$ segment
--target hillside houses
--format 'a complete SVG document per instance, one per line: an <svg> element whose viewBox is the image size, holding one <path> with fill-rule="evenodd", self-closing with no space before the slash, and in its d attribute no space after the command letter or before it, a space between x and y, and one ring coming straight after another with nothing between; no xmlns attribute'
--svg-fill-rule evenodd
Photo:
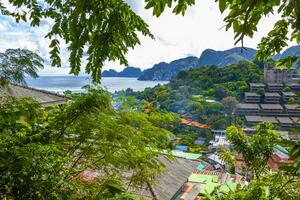
<svg viewBox="0 0 300 200"><path fill-rule="evenodd" d="M246 126L252 126L262 122L268 121L279 127L279 130L290 130L295 127L299 126L300 108L300 104L297 104L298 97L297 93L300 92L299 76L296 70L281 69L275 68L269 65L265 65L264 72L264 81L260 83L249 83L250 91L244 93L244 101L238 104L235 112L236 116L244 118Z"/></svg>

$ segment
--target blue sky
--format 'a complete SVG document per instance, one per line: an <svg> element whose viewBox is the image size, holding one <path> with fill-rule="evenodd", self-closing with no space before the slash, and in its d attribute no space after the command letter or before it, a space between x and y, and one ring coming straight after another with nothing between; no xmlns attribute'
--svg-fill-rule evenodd
<svg viewBox="0 0 300 200"><path fill-rule="evenodd" d="M155 64L162 61L168 62L180 58L192 55L199 57L204 49L210 48L218 50L222 50L234 47L234 43L233 34L231 30L227 32L223 29L219 29L224 25L223 19L225 16L220 14L217 3L211 0L205 0L197 1L196 5L188 10L186 16L175 16L169 9L159 18L153 17L150 10L144 10L145 5L143 0L125 0L131 5L132 9L144 19L149 25L151 32L155 36L155 40L141 36L141 45L129 51L127 58L131 66L139 67L143 69L151 67ZM40 27L31 28L27 23L16 24L13 19L0 15L0 51L4 51L8 48L27 48L33 51L38 51L43 56L46 61L45 65L45 69L40 72L40 75L65 75L69 73L68 62L68 53L62 45L63 68L57 69L49 66L49 47L48 49L49 41L44 37L50 29L51 23L45 20L42 22ZM255 49L262 36L266 35L273 26L276 18L272 16L263 20L258 27L259 32L252 39L247 38L244 45ZM117 63L106 62L105 69L113 68L119 71L125 68Z"/></svg>

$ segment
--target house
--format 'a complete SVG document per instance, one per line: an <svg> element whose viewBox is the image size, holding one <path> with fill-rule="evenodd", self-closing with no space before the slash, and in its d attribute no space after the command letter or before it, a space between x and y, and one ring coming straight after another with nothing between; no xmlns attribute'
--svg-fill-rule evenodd
<svg viewBox="0 0 300 200"><path fill-rule="evenodd" d="M266 64L264 67L264 81L267 83L279 83L281 84L286 83L284 84L291 83L298 83L299 79L299 75L296 69L289 69L285 68L283 69L272 66L274 65Z"/></svg>
<svg viewBox="0 0 300 200"><path fill-rule="evenodd" d="M267 83L267 88L269 92L281 92L283 89L283 84L281 83Z"/></svg>
<svg viewBox="0 0 300 200"><path fill-rule="evenodd" d="M9 85L0 88L0 101L1 101L7 97L11 96L17 98L22 98L29 97L41 104L41 105L45 107L55 105L61 105L67 102L68 98L63 95L43 90L41 90L25 86L23 86L15 84L7 84Z"/></svg>
<svg viewBox="0 0 300 200"><path fill-rule="evenodd" d="M278 122L275 117L259 116L245 116L246 122L247 125L251 126L255 125L259 123L266 122L271 122L273 124L278 124Z"/></svg>
<svg viewBox="0 0 300 200"><path fill-rule="evenodd" d="M300 105L298 104L285 104L284 106L286 110L286 113L290 116L300 116Z"/></svg>
<svg viewBox="0 0 300 200"><path fill-rule="evenodd" d="M185 184L188 180L188 178L193 172L196 168L200 161L188 160L190 159L176 158L175 160L171 160L165 157L160 158L160 160L165 166L165 172L155 178L156 180L156 184L146 186L137 191L138 196L145 199L150 200L173 200L178 199L179 195L182 193L182 189L184 189Z"/></svg>
<svg viewBox="0 0 300 200"><path fill-rule="evenodd" d="M249 104L239 103L241 104L237 104L236 110L236 114L239 115L248 115L246 114L254 115L259 113L260 109L259 104Z"/></svg>
<svg viewBox="0 0 300 200"><path fill-rule="evenodd" d="M263 83L251 83L249 84L250 86L250 90L251 92L255 92L260 89L263 88L261 89L265 89L266 85Z"/></svg>
<svg viewBox="0 0 300 200"><path fill-rule="evenodd" d="M284 85L292 89L293 90L300 91L300 84L298 83L288 83Z"/></svg>
<svg viewBox="0 0 300 200"><path fill-rule="evenodd" d="M294 94L296 93L290 92L282 92L283 101L286 103L290 101L298 100L298 95Z"/></svg>
<svg viewBox="0 0 300 200"><path fill-rule="evenodd" d="M294 126L294 122L288 117L277 117L277 121L278 120L281 127L284 128L290 128Z"/></svg>
<svg viewBox="0 0 300 200"><path fill-rule="evenodd" d="M277 105L280 101L280 97L281 98L280 94L275 92L268 92L263 96L265 96L264 101L266 103L277 103Z"/></svg>
<svg viewBox="0 0 300 200"><path fill-rule="evenodd" d="M260 103L261 99L261 95L258 94L254 92L245 92L245 102L248 103Z"/></svg>
<svg viewBox="0 0 300 200"><path fill-rule="evenodd" d="M283 107L279 104L260 104L261 109L261 113L265 115L272 115L272 116L280 114L284 111Z"/></svg>

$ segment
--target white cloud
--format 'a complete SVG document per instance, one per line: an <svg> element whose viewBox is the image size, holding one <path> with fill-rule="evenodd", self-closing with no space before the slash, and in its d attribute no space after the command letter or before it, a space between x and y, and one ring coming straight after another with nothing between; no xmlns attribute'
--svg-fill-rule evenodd
<svg viewBox="0 0 300 200"><path fill-rule="evenodd" d="M151 67L155 64L162 61L168 62L172 60L192 55L199 57L203 50L209 48L219 50L225 50L234 46L233 32L231 30L227 32L220 28L224 26L223 18L226 16L220 14L217 3L210 0L195 1L198 3L193 7L189 8L185 16L175 15L169 9L158 18L152 16L152 10L144 10L145 4L143 0L125 0L131 5L132 9L144 19L149 25L151 31L156 39L153 40L147 37L141 36L141 45L130 50L127 56L130 65L145 69ZM53 68L49 66L49 40L44 38L51 26L51 22L46 20L42 21L41 26L34 29L25 23L16 24L11 18L0 16L0 52L8 48L27 48L34 51L38 50L47 61L47 67L39 73L42 75L54 75L58 74L65 75L69 73L68 54L65 43L62 47L63 69ZM249 37L245 41L245 46L256 48L256 47L262 36L266 35L273 25L277 17L272 17L262 20L258 27L258 31L251 40ZM116 62L107 62L105 69L114 68L121 71L125 66L121 66Z"/></svg>

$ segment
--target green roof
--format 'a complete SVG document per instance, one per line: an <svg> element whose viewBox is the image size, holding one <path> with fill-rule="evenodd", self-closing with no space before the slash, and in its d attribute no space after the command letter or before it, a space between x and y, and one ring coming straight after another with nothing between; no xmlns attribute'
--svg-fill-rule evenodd
<svg viewBox="0 0 300 200"><path fill-rule="evenodd" d="M193 182L201 183L216 182L218 181L218 176L214 175L209 175L199 174L195 174L193 173L188 179L188 181Z"/></svg>
<svg viewBox="0 0 300 200"><path fill-rule="evenodd" d="M219 191L222 192L229 192L231 190L235 190L237 185L236 183L231 182L224 184L217 183L211 182L206 182L208 183L204 184L200 191L200 193L206 193L211 194L216 187L219 187Z"/></svg>
<svg viewBox="0 0 300 200"><path fill-rule="evenodd" d="M184 152L176 150L173 150L172 153L174 156L182 158L191 159L195 160L200 158L201 156L201 154L191 153Z"/></svg>

